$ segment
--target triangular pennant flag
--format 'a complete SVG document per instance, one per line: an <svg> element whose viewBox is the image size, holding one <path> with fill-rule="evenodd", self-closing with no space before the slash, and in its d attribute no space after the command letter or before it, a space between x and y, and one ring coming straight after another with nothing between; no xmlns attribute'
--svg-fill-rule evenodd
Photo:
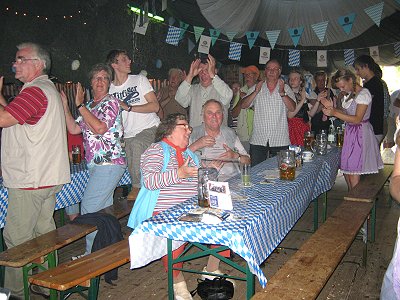
<svg viewBox="0 0 400 300"><path fill-rule="evenodd" d="M314 31L319 39L321 43L322 43L325 37L326 32L328 24L328 21L323 22L310 25Z"/></svg>
<svg viewBox="0 0 400 300"><path fill-rule="evenodd" d="M186 32L186 31L188 27L190 25L182 21L179 21L181 30L180 33L180 40L182 40L185 32Z"/></svg>
<svg viewBox="0 0 400 300"><path fill-rule="evenodd" d="M242 44L240 43L231 42L230 45L228 58L232 60L240 61L241 57L241 52Z"/></svg>
<svg viewBox="0 0 400 300"><path fill-rule="evenodd" d="M176 20L172 17L169 17L168 22L169 25L172 26L174 25L175 21Z"/></svg>
<svg viewBox="0 0 400 300"><path fill-rule="evenodd" d="M382 14L384 5L384 2L381 2L377 4L366 8L364 10L367 15L371 18L378 27L380 26L380 22L382 18Z"/></svg>
<svg viewBox="0 0 400 300"><path fill-rule="evenodd" d="M265 32L268 39L270 43L272 49L274 49L275 45L280 34L280 30L276 30L272 31L267 31Z"/></svg>
<svg viewBox="0 0 400 300"><path fill-rule="evenodd" d="M398 4L399 6L400 4L400 0L396 0L396 1Z"/></svg>
<svg viewBox="0 0 400 300"><path fill-rule="evenodd" d="M234 37L237 33L238 32L226 32L226 36L228 37L229 41L232 41Z"/></svg>
<svg viewBox="0 0 400 300"><path fill-rule="evenodd" d="M270 54L271 48L267 47L260 47L259 64L266 64L270 59Z"/></svg>
<svg viewBox="0 0 400 300"><path fill-rule="evenodd" d="M398 42L394 44L394 52L396 57L400 57L400 42Z"/></svg>
<svg viewBox="0 0 400 300"><path fill-rule="evenodd" d="M148 22L149 18L148 16L149 10L149 5L148 1L145 1L144 4L144 16L143 23L144 23ZM142 25L143 24L139 25L142 26Z"/></svg>
<svg viewBox="0 0 400 300"><path fill-rule="evenodd" d="M194 29L195 39L197 43L204 30L204 28L203 27L193 26Z"/></svg>
<svg viewBox="0 0 400 300"><path fill-rule="evenodd" d="M210 33L212 46L214 46L215 43L220 34L220 30L214 29L209 29L209 31Z"/></svg>
<svg viewBox="0 0 400 300"><path fill-rule="evenodd" d="M152 0L152 13L155 17L157 14L156 6L155 1L155 0Z"/></svg>
<svg viewBox="0 0 400 300"><path fill-rule="evenodd" d="M356 15L355 13L351 13L351 14L344 16L342 16L338 18L338 22L342 27L344 31L348 34L350 34Z"/></svg>
<svg viewBox="0 0 400 300"><path fill-rule="evenodd" d="M380 61L379 48L378 46L371 46L373 47L369 47L370 55L373 58L375 62L379 62Z"/></svg>
<svg viewBox="0 0 400 300"><path fill-rule="evenodd" d="M188 41L188 54L190 54L194 48L195 47L195 43L189 38L187 39Z"/></svg>
<svg viewBox="0 0 400 300"><path fill-rule="evenodd" d="M295 28L289 28L288 30L291 37L294 45L295 47L297 46L303 32L304 28L305 27L299 27Z"/></svg>
<svg viewBox="0 0 400 300"><path fill-rule="evenodd" d="M165 11L167 8L167 0L162 0L162 11Z"/></svg>
<svg viewBox="0 0 400 300"><path fill-rule="evenodd" d="M353 65L355 60L354 49L344 49L344 58L345 66L351 66Z"/></svg>
<svg viewBox="0 0 400 300"><path fill-rule="evenodd" d="M247 32L246 33L246 34L250 50L252 48L259 34L259 32L257 31L249 31Z"/></svg>
<svg viewBox="0 0 400 300"><path fill-rule="evenodd" d="M317 67L327 67L327 50L317 50Z"/></svg>
<svg viewBox="0 0 400 300"><path fill-rule="evenodd" d="M136 24L135 25L134 32L137 33L144 35L146 34L147 28L149 24L149 22L146 22L141 25L143 26L140 26L140 18L137 18Z"/></svg>
<svg viewBox="0 0 400 300"><path fill-rule="evenodd" d="M201 36L198 48L198 52L202 53L209 54L209 50L211 45L211 37L203 35L201 35Z"/></svg>
<svg viewBox="0 0 400 300"><path fill-rule="evenodd" d="M179 40L181 29L173 26L169 26L169 27L166 39L166 43L176 46L178 45L180 38Z"/></svg>
<svg viewBox="0 0 400 300"><path fill-rule="evenodd" d="M300 50L290 49L289 50L289 60L288 65L292 67L295 67L300 66Z"/></svg>

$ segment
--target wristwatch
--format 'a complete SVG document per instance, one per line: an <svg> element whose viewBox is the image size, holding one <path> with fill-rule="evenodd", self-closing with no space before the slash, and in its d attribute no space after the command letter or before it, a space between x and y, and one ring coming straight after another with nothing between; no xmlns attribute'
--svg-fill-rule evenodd
<svg viewBox="0 0 400 300"><path fill-rule="evenodd" d="M78 105L77 107L78 111L80 108L86 106L84 105L86 104L82 103Z"/></svg>
<svg viewBox="0 0 400 300"><path fill-rule="evenodd" d="M131 111L133 107L134 106L129 106L128 111L128 112L132 112Z"/></svg>
<svg viewBox="0 0 400 300"><path fill-rule="evenodd" d="M287 96L287 93L285 91L281 94L279 95L282 97Z"/></svg>

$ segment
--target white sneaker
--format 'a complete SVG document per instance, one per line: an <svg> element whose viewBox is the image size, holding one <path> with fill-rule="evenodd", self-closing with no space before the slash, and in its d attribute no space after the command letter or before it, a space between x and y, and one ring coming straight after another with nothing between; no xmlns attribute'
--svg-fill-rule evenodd
<svg viewBox="0 0 400 300"><path fill-rule="evenodd" d="M204 267L203 270L203 272L207 272L212 273L219 275L223 275L225 273L223 273L218 269L214 271L210 272L208 271L206 267ZM216 276L203 274L202 273L201 278L202 280L209 279L209 280L213 280ZM233 279L227 278L227 281L229 281L233 284L234 288L236 287L235 280Z"/></svg>
<svg viewBox="0 0 400 300"><path fill-rule="evenodd" d="M80 258L84 257L86 254L85 253L80 255L74 256L72 256L71 259L73 261Z"/></svg>
<svg viewBox="0 0 400 300"><path fill-rule="evenodd" d="M184 281L177 283L173 284L173 285L175 300L191 300L193 299L190 293L187 288L186 282Z"/></svg>

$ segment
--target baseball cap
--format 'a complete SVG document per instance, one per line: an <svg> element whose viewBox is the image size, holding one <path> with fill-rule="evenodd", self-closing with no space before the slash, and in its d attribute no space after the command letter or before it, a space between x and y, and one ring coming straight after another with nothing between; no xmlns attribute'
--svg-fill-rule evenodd
<svg viewBox="0 0 400 300"><path fill-rule="evenodd" d="M256 66L252 65L242 68L240 72L243 73L253 73L257 74L257 77L259 77L260 72L258 68Z"/></svg>

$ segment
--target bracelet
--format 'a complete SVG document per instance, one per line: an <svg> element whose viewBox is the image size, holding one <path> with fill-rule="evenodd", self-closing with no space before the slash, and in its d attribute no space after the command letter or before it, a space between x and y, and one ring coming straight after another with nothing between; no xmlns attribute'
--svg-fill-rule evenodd
<svg viewBox="0 0 400 300"><path fill-rule="evenodd" d="M85 107L85 105L86 104L82 103L78 105L77 107L78 111L81 107Z"/></svg>
<svg viewBox="0 0 400 300"><path fill-rule="evenodd" d="M128 111L128 112L132 112L131 111L133 107L134 106L129 106Z"/></svg>

